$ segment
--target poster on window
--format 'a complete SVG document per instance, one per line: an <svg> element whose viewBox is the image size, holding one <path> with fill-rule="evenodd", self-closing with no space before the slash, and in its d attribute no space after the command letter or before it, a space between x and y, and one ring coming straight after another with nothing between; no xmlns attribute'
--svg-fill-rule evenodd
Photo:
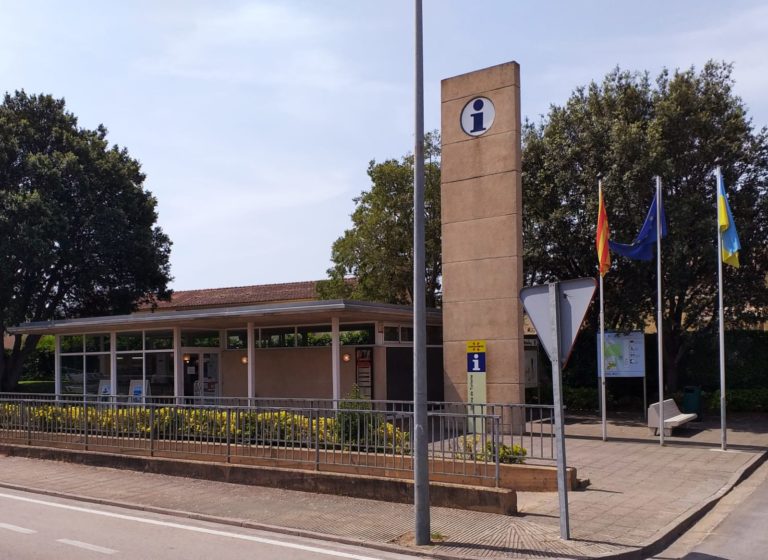
<svg viewBox="0 0 768 560"><path fill-rule="evenodd" d="M141 379L130 380L129 391L129 400L132 402L142 402L143 397L150 396L149 384L148 381L143 381L143 383Z"/></svg>

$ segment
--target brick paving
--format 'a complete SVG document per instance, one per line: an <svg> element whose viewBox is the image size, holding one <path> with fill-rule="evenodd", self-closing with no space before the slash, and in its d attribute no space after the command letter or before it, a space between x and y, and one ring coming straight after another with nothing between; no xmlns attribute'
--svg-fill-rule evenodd
<svg viewBox="0 0 768 560"><path fill-rule="evenodd" d="M512 517L432 507L432 530L445 537L443 542L421 549L434 555L470 558L595 558L635 552L637 558L643 557L639 550L675 532L680 524L731 488L745 470L757 463L768 448L768 418L752 417L729 437L731 449L726 452L719 451L719 431L703 423L667 439L667 445L662 448L641 423L619 420L610 425L608 442L599 440L600 425L590 419L579 419L566 427L568 463L578 468L579 478L591 480L587 489L569 493L571 541L559 539L558 501L555 493L518 493L520 515ZM334 538L380 544L405 542L413 526L413 508L407 505L182 478L74 464L12 457L0 457L0 485L76 496L142 508L163 508L181 514L192 514L296 531L321 534Z"/></svg>

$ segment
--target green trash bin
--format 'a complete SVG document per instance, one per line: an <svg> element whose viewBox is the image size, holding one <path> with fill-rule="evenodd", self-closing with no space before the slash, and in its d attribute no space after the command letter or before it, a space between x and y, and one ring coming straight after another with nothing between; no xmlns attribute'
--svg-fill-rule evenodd
<svg viewBox="0 0 768 560"><path fill-rule="evenodd" d="M686 386L683 391L682 412L687 413L696 413L699 420L702 416L702 410L701 387L697 386Z"/></svg>

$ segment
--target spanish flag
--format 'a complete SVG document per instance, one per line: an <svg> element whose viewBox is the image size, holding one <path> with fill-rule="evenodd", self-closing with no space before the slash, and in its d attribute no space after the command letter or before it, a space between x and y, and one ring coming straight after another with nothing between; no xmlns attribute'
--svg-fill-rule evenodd
<svg viewBox="0 0 768 560"><path fill-rule="evenodd" d="M605 276L611 265L609 247L609 227L606 210L604 205L601 182L599 188L599 201L598 216L596 238L596 246L599 265L599 271L601 276Z"/></svg>
<svg viewBox="0 0 768 560"><path fill-rule="evenodd" d="M722 251L721 256L723 263L739 268L739 257L740 243L729 204L726 196L724 182L720 168L718 166L717 171L717 189L718 225L722 243L721 247Z"/></svg>

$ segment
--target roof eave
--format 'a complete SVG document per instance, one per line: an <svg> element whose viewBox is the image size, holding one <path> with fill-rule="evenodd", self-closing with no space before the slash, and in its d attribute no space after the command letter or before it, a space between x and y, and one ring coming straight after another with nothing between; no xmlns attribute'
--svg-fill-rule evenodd
<svg viewBox="0 0 768 560"><path fill-rule="evenodd" d="M231 319L240 318L256 318L271 315L278 316L302 313L318 314L327 313L348 313L353 312L366 313L376 317L386 316L407 319L412 318L412 308L408 306L349 300L322 300L306 302L269 304L245 306L209 308L204 309L142 312L126 315L93 317L25 323L9 328L8 332L13 335L24 334L56 334L62 332L105 330L116 330L127 329L140 324L160 327L199 320ZM428 309L427 320L438 321L442 319L442 311L438 309Z"/></svg>

